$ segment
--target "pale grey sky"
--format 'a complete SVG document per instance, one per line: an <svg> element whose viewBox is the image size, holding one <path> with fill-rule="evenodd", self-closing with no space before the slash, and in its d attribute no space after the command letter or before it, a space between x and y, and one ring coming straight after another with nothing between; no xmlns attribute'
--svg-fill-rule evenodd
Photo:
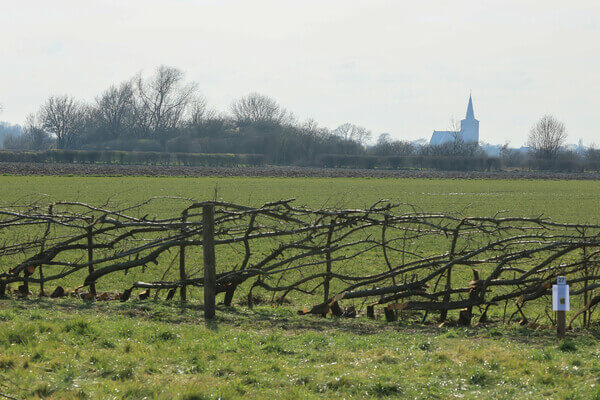
<svg viewBox="0 0 600 400"><path fill-rule="evenodd" d="M464 118L469 93L472 89L476 117L481 121L480 137L484 142L524 144L529 128L543 113L552 113L567 124L569 142L600 143L600 1L498 1L268 0L12 0L0 0L0 104L4 105L0 119L19 124L51 94L70 94L88 101L112 83L124 80L141 71L149 73L160 64L182 68L188 79L196 81L213 109L226 110L233 99L255 90L273 97L301 119L312 118L331 129L346 121L370 128L376 136L384 131L399 139L429 138L434 129L448 129L450 117Z"/></svg>

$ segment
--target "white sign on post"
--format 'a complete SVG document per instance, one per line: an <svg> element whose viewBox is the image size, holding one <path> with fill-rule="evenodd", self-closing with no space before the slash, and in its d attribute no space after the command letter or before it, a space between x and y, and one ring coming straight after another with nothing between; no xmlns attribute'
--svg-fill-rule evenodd
<svg viewBox="0 0 600 400"><path fill-rule="evenodd" d="M557 284L552 286L553 311L570 311L569 296L569 285L566 284L566 277L560 275L557 279Z"/></svg>

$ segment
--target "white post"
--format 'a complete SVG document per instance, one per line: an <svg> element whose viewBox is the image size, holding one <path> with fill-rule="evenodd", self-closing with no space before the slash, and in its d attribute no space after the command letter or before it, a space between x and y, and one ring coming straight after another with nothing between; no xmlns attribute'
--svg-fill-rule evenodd
<svg viewBox="0 0 600 400"><path fill-rule="evenodd" d="M557 284L552 286L552 293L553 309L557 314L557 338L562 340L565 336L566 330L566 311L570 311L569 294L569 285L566 284L566 277L560 275L557 279Z"/></svg>

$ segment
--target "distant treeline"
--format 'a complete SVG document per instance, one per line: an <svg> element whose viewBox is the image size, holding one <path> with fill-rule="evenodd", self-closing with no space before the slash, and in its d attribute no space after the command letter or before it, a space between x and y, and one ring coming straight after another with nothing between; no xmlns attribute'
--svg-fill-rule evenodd
<svg viewBox="0 0 600 400"><path fill-rule="evenodd" d="M366 147L373 134L367 129L351 123L345 123L332 130L319 126L314 120L298 121L294 115L269 97L254 92L233 102L226 113L220 113L210 109L194 83L185 82L182 71L161 65L150 77L138 75L124 82L112 86L97 96L93 102L85 103L66 95L49 97L40 107L38 111L27 118L21 133L9 133L3 139L4 150L44 151L49 149L70 150L150 152L157 153L261 154L265 163L280 165L320 165L325 155L352 156L348 159L358 160L362 157L431 155L464 157L483 156L483 152L477 146L458 142L441 146L417 146L407 141L393 141L387 133L380 135L376 146Z"/></svg>
<svg viewBox="0 0 600 400"><path fill-rule="evenodd" d="M329 168L385 169L389 170L406 169L458 171L494 171L513 168L524 170L539 170L571 172L600 171L600 160L587 160L580 158L543 159L528 157L516 165L503 157L471 156L417 155L400 156L392 155L371 155L367 154L357 155L319 154L310 166ZM64 150L53 149L42 151L0 151L0 162L70 163L81 164L106 164L139 165L231 167L262 166L267 164L265 155L260 154L200 153L123 151L111 150L98 151L90 150Z"/></svg>
<svg viewBox="0 0 600 400"><path fill-rule="evenodd" d="M571 172L600 171L600 149L589 148L578 151L567 150L563 148L551 157L545 157L533 152L526 153L511 149L505 147L501 149L499 158L503 168L556 171L557 172Z"/></svg>
<svg viewBox="0 0 600 400"><path fill-rule="evenodd" d="M566 151L562 146L564 127L557 120L547 126L559 128L559 141L540 133L531 143L539 143L539 149L529 154L503 146L498 157L489 157L478 144L462 142L459 136L444 145L433 146L392 139L387 133L379 135L376 145L366 146L373 134L367 129L347 122L332 130L319 126L314 120L298 121L294 115L269 97L254 92L234 101L227 112L221 113L210 109L194 83L186 82L182 72L174 68L161 66L149 77L138 75L106 90L88 104L66 95L49 97L38 110L28 117L23 127L4 125L0 126L3 148L20 153L2 153L1 160L48 162L202 165L258 165L262 164L333 167L338 168L418 168L452 170L490 170L502 168L517 168L573 171L598 170L600 151L591 149L578 153Z"/></svg>
<svg viewBox="0 0 600 400"><path fill-rule="evenodd" d="M324 155L320 155L317 161L317 165L329 168L353 168L376 169L424 169L472 171L488 171L500 169L501 166L499 158L480 156L472 157L450 156L432 156L428 155L406 156L384 156L368 155L352 156L329 154Z"/></svg>
<svg viewBox="0 0 600 400"><path fill-rule="evenodd" d="M22 135L23 133L22 127L20 125L16 125L1 121L0 122L0 148L2 148L2 144L6 136L18 137Z"/></svg>
<svg viewBox="0 0 600 400"><path fill-rule="evenodd" d="M256 154L210 154L188 153L108 151L64 150L53 149L39 152L23 151L19 152L13 151L0 151L0 162L20 162L53 163L100 164L143 165L166 165L199 166L231 167L246 166L258 166L264 164L264 155Z"/></svg>
<svg viewBox="0 0 600 400"><path fill-rule="evenodd" d="M573 172L600 171L600 152L596 152L594 157L588 158L584 155L568 152L561 153L558 157L550 159L538 158L528 154L523 154L519 157L507 158L504 153L499 157L490 157L479 152L470 156L460 155L429 154L424 152L408 155L354 155L322 154L317 157L315 165L322 167L335 168L393 169L427 169L451 171L495 171L505 169L536 170L562 172Z"/></svg>
<svg viewBox="0 0 600 400"><path fill-rule="evenodd" d="M301 122L274 100L266 96L253 93L234 101L227 113L220 113L208 108L206 100L199 94L196 84L185 82L182 71L161 65L150 78L139 75L118 85L113 85L88 104L68 96L50 96L38 111L28 117L21 134L10 133L4 137L3 148L9 150L25 150L38 151L51 149L68 150L111 150L180 153L210 153L263 154L267 163L274 164L312 164L318 154L365 154L365 145L372 134L366 129L348 122L332 130L321 127L313 120Z"/></svg>

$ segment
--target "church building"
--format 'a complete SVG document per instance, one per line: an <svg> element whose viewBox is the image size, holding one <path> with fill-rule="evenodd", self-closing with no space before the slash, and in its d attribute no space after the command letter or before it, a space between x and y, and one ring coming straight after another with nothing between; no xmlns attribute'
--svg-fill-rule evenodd
<svg viewBox="0 0 600 400"><path fill-rule="evenodd" d="M474 116L472 100L470 95L465 119L461 120L460 131L434 131L430 141L430 145L439 145L453 141L458 138L465 142L472 142L479 143L479 121Z"/></svg>

